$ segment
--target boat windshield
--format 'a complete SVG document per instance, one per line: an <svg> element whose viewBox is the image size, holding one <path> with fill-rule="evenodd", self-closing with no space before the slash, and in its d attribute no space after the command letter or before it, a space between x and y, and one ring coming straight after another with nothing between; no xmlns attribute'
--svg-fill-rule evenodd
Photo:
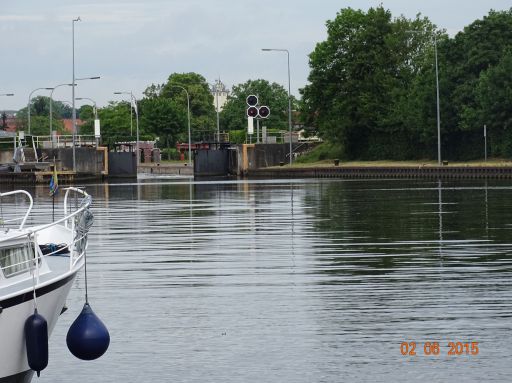
<svg viewBox="0 0 512 383"><path fill-rule="evenodd" d="M34 248L31 242L8 247L0 248L0 268L6 278L11 277L29 270L30 264L34 259Z"/></svg>

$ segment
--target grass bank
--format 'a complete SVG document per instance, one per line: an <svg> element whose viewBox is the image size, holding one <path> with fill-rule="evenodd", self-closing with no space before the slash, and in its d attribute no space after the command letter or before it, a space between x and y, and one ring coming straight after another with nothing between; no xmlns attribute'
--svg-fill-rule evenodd
<svg viewBox="0 0 512 383"><path fill-rule="evenodd" d="M379 161L339 161L338 167L415 167L438 166L438 162L430 160L400 161L383 160ZM502 159L490 159L487 161L479 160L475 161L451 162L442 166L451 167L458 167L462 166L473 167L512 167L512 160ZM292 167L304 168L315 167L335 167L334 160L321 160L323 161L303 162L298 161L292 164ZM289 164L284 165L289 167Z"/></svg>

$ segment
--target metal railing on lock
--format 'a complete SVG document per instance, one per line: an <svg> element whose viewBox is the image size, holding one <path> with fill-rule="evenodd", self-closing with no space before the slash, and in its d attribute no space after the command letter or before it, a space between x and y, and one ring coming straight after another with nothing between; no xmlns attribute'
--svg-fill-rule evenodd
<svg viewBox="0 0 512 383"><path fill-rule="evenodd" d="M64 148L73 147L74 142L76 147L87 146L96 146L96 139L94 135L76 135L73 142L73 135L58 135L54 137L47 135L43 135L41 136L33 136L33 140L37 148Z"/></svg>

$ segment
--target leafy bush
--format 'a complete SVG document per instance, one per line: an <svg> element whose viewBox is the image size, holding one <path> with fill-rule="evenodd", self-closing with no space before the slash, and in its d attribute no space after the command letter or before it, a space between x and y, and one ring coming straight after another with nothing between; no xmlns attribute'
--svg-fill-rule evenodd
<svg viewBox="0 0 512 383"><path fill-rule="evenodd" d="M322 161L330 160L344 157L343 153L343 149L338 144L334 144L329 142L324 142L314 148L311 152L304 154L297 158L295 162L300 163L306 163Z"/></svg>

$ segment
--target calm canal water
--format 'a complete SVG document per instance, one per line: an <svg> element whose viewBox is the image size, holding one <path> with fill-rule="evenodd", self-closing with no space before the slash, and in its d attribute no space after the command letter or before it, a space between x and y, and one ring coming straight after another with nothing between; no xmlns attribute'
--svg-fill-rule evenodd
<svg viewBox="0 0 512 383"><path fill-rule="evenodd" d="M37 382L349 382L446 381L451 377L464 382L493 381L506 382L512 380L512 344L510 340L512 308L512 184L495 181L484 182L300 180L201 182L154 180L133 184L87 185L88 192L93 195L95 222L91 232L88 259L90 303L112 333L110 350L97 362L78 361L68 352L65 343L66 331L83 306L84 281L82 271L68 300L69 309L59 320L50 342L50 364ZM461 355L449 355L449 342L469 344ZM439 355L425 355L424 342L440 342ZM402 342L416 342L416 356L401 354ZM46 188L36 189L37 200L50 209ZM478 355L471 355L471 342L478 342Z"/></svg>

